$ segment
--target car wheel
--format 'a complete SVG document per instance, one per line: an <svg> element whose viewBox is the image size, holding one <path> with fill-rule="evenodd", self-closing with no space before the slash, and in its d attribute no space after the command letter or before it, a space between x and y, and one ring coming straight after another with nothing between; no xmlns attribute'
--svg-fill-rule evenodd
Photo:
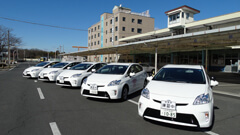
<svg viewBox="0 0 240 135"><path fill-rule="evenodd" d="M128 88L129 87L125 86L124 87L122 90L122 95L121 99L122 101L126 101L128 96Z"/></svg>

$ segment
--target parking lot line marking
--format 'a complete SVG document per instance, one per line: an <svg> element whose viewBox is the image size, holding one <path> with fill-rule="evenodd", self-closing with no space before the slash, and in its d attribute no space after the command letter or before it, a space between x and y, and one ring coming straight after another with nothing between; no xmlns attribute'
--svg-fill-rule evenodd
<svg viewBox="0 0 240 135"><path fill-rule="evenodd" d="M40 98L41 99L45 99L45 98L41 90L41 88L37 88Z"/></svg>
<svg viewBox="0 0 240 135"><path fill-rule="evenodd" d="M37 80L34 80L34 82L37 82Z"/></svg>
<svg viewBox="0 0 240 135"><path fill-rule="evenodd" d="M210 135L220 135L211 131L206 131L208 132L204 132Z"/></svg>
<svg viewBox="0 0 240 135"><path fill-rule="evenodd" d="M230 93L217 91L213 91L213 93L225 95L229 96L238 97L239 99L240 95L236 94L232 94Z"/></svg>
<svg viewBox="0 0 240 135"><path fill-rule="evenodd" d="M129 99L128 101L134 104L138 105L138 102L134 101Z"/></svg>
<svg viewBox="0 0 240 135"><path fill-rule="evenodd" d="M53 135L61 135L60 131L56 123L57 122L52 122L48 124L50 125Z"/></svg>

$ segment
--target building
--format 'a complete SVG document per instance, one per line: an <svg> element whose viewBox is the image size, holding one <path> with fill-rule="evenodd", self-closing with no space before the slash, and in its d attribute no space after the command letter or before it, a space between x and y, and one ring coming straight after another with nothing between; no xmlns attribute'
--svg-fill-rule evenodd
<svg viewBox="0 0 240 135"><path fill-rule="evenodd" d="M240 72L240 11L201 20L195 20L196 16L201 11L185 5L165 12L168 17L166 21L168 27L163 29L155 30L148 32L125 37L118 40L120 45L115 44L106 48L101 48L75 53L71 53L67 55L74 55L87 56L95 54L99 55L103 54L104 55L112 54L116 52L121 55L119 59L128 63L128 58L122 56L126 55L127 56L133 58L133 62L137 62L148 63L154 65L156 70L166 64L197 64L204 65L208 71L215 71L236 72Z"/></svg>
<svg viewBox="0 0 240 135"><path fill-rule="evenodd" d="M100 17L100 21L97 23L88 28L88 50L102 48L106 48L122 44L125 42L120 42L119 39L127 37L152 31L154 30L154 18L150 17L149 11L148 11L141 13L136 13L131 11L131 9L123 7L121 5L119 6L114 6L112 13L103 13ZM101 55L96 55L88 56L88 61L106 62L110 62L119 61L120 55L116 52L115 54ZM126 55L124 61L126 58L129 62L133 61L133 56L128 56Z"/></svg>

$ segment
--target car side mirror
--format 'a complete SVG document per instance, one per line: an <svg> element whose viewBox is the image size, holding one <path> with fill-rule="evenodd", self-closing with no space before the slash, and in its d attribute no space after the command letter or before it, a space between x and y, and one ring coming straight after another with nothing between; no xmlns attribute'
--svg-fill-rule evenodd
<svg viewBox="0 0 240 135"><path fill-rule="evenodd" d="M151 81L153 78L153 76L150 76L146 78L148 79L146 80Z"/></svg>
<svg viewBox="0 0 240 135"><path fill-rule="evenodd" d="M50 65L46 68L50 68L51 66Z"/></svg>
<svg viewBox="0 0 240 135"><path fill-rule="evenodd" d="M213 87L218 85L220 83L218 81L214 80L210 80L210 86Z"/></svg>
<svg viewBox="0 0 240 135"><path fill-rule="evenodd" d="M131 77L135 76L135 74L136 73L132 72L128 75Z"/></svg>
<svg viewBox="0 0 240 135"><path fill-rule="evenodd" d="M91 72L94 73L96 72L96 69L92 69Z"/></svg>

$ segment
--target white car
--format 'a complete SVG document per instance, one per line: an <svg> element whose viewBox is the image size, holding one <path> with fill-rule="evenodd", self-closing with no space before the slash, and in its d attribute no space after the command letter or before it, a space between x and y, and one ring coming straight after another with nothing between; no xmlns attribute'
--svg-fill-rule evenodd
<svg viewBox="0 0 240 135"><path fill-rule="evenodd" d="M55 64L59 62L53 61L45 61L47 62L42 62L37 64L37 65L30 67L24 70L23 75L23 77L34 78L38 78L39 73L45 68L46 68Z"/></svg>
<svg viewBox="0 0 240 135"><path fill-rule="evenodd" d="M106 99L119 99L126 100L128 95L133 93L143 88L144 88L147 83L146 76L147 78L147 74L139 64L131 63L112 63L103 67L96 72L90 75L88 78L84 79L81 90L81 95L87 97L99 98Z"/></svg>
<svg viewBox="0 0 240 135"><path fill-rule="evenodd" d="M69 69L73 66L76 66L74 65L81 63L79 62L62 62L58 63L48 68L46 68L39 73L38 80L45 81L56 81L57 76L64 70Z"/></svg>
<svg viewBox="0 0 240 135"><path fill-rule="evenodd" d="M141 117L152 120L166 123L192 127L208 128L212 126L214 116L213 103L214 103L213 96L212 87L218 85L218 82L214 80L210 80L205 71L203 67L199 65L167 65L162 68L159 71L142 91L141 96L138 103L138 112Z"/></svg>
<svg viewBox="0 0 240 135"><path fill-rule="evenodd" d="M84 79L94 72L96 71L105 65L107 64L105 63L88 62L84 62L84 63L79 64L72 67L68 70L66 70L59 74L57 78L56 84L62 86L79 87L81 86L83 79Z"/></svg>

